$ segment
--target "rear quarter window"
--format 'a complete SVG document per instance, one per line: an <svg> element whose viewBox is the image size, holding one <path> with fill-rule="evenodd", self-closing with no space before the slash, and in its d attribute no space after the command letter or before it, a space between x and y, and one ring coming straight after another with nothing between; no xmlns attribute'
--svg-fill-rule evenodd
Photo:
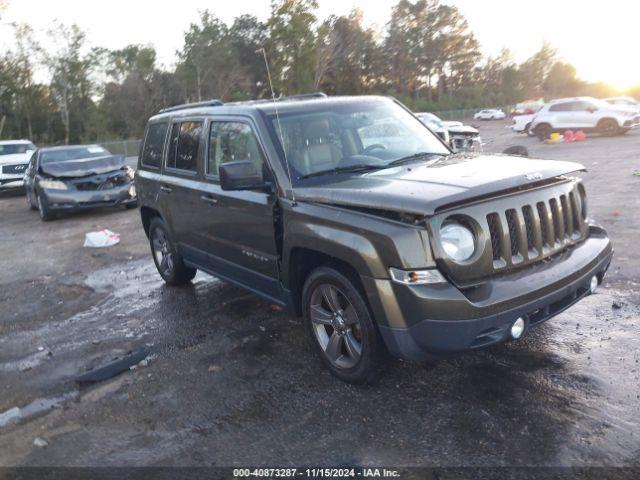
<svg viewBox="0 0 640 480"><path fill-rule="evenodd" d="M149 166L155 168L160 168L161 166L163 155L166 136L168 128L168 123L157 123L149 125L146 136L142 153L141 163L145 166Z"/></svg>

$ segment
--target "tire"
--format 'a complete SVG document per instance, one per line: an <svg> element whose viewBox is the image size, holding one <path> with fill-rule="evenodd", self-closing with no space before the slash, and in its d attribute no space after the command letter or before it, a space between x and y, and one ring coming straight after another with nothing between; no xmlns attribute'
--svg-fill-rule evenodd
<svg viewBox="0 0 640 480"><path fill-rule="evenodd" d="M313 345L326 368L339 379L352 384L361 384L370 383L375 377L383 363L384 349L380 337L364 296L349 278L337 270L329 267L319 267L312 272L305 282L302 295L302 304L304 319Z"/></svg>
<svg viewBox="0 0 640 480"><path fill-rule="evenodd" d="M51 211L48 204L46 197L39 192L36 192L37 207L40 217L42 221L49 221L55 218L55 215Z"/></svg>
<svg viewBox="0 0 640 480"><path fill-rule="evenodd" d="M540 124L535 127L535 134L538 139L542 141L549 139L551 134L553 130L549 124L543 123L544 124Z"/></svg>
<svg viewBox="0 0 640 480"><path fill-rule="evenodd" d="M198 270L186 266L181 255L177 251L170 237L169 231L163 220L158 217L152 219L149 226L149 240L152 256L157 269L162 278L168 285L177 286L188 284L195 276Z"/></svg>
<svg viewBox="0 0 640 480"><path fill-rule="evenodd" d="M597 127L598 132L604 136L614 136L618 134L620 129L618 123L612 119L607 118L599 121Z"/></svg>
<svg viewBox="0 0 640 480"><path fill-rule="evenodd" d="M31 197L28 191L29 190L25 190L26 197L29 209L33 211L39 210L37 206L33 204Z"/></svg>

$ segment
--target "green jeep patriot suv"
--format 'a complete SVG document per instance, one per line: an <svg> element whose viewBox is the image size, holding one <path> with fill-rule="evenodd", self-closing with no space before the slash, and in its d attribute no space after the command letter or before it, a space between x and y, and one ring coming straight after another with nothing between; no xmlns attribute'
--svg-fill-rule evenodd
<svg viewBox="0 0 640 480"><path fill-rule="evenodd" d="M371 379L386 352L410 360L424 360L520 338L533 327L559 313L596 289L611 262L612 248L606 232L588 218L585 190L579 179L566 175L584 169L580 164L497 155L457 155L400 103L387 97L334 97L312 94L267 101L224 103L215 100L169 108L152 117L147 127L135 179L143 224L159 274L170 286L188 283L198 269L242 286L302 316L321 359L334 375L348 382L361 383Z"/></svg>

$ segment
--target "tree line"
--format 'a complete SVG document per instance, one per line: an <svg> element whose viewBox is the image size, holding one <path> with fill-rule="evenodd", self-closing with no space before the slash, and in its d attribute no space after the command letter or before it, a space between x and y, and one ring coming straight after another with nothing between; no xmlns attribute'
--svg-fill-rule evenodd
<svg viewBox="0 0 640 480"><path fill-rule="evenodd" d="M374 94L394 95L414 110L431 111L504 105L530 99L577 95L607 96L614 93L608 85L587 83L578 78L574 67L559 60L556 51L547 43L525 61L517 65L506 48L496 57L483 57L477 40L461 12L454 6L443 4L438 0L401 0L393 7L390 20L382 32L364 25L362 12L356 9L344 16L333 15L323 20L316 16L317 0L273 0L270 17L264 22L252 15L241 15L228 24L206 9L188 28L174 68L167 70L159 66L155 49L149 45L130 45L118 50L88 46L85 32L78 26L55 23L47 34L47 48L42 47L29 25L14 25L16 43L0 56L0 138L27 138L42 144L91 142L140 137L148 117L167 106L213 98L228 101L271 97L262 49L267 55L276 96L321 91L331 95ZM49 82L37 82L38 72L46 72Z"/></svg>

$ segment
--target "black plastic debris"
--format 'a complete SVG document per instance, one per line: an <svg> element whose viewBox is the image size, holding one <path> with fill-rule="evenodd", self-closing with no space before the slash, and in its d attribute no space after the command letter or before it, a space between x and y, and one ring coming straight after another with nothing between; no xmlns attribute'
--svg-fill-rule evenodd
<svg viewBox="0 0 640 480"><path fill-rule="evenodd" d="M81 386L89 385L109 379L123 372L128 371L131 367L136 365L148 356L148 351L144 347L122 358L87 372L77 377L75 381Z"/></svg>
<svg viewBox="0 0 640 480"><path fill-rule="evenodd" d="M521 145L514 145L507 148L502 152L503 154L519 156L524 157L529 157L529 153L527 148Z"/></svg>

